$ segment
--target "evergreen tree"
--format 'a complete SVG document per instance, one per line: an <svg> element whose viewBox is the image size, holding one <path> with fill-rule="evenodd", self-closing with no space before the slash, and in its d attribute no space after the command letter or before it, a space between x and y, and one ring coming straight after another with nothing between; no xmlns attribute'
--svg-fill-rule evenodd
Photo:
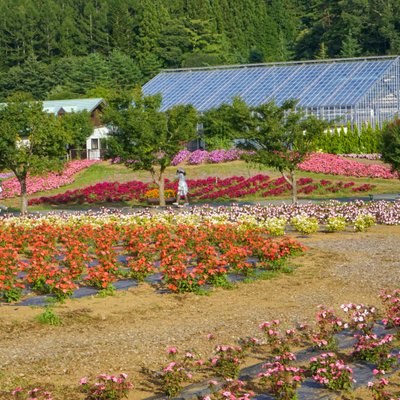
<svg viewBox="0 0 400 400"><path fill-rule="evenodd" d="M342 42L342 46L340 54L341 57L347 58L356 57L360 55L361 51L361 47L358 42L353 36L350 29L348 35L346 35Z"/></svg>
<svg viewBox="0 0 400 400"><path fill-rule="evenodd" d="M142 74L140 69L138 65L127 55L115 49L110 55L108 62L109 78L107 81L107 85L116 88L127 89L131 89L140 83L142 79Z"/></svg>

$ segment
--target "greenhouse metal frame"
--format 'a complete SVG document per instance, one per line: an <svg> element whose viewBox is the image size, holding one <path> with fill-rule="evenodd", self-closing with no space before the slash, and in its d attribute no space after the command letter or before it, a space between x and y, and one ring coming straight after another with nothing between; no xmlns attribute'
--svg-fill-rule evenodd
<svg viewBox="0 0 400 400"><path fill-rule="evenodd" d="M191 104L201 113L225 103L230 105L234 97L238 96L250 106L256 106L274 100L279 106L287 99L298 99L297 107L305 112L340 125L356 126L360 129L364 123L382 127L385 121L389 121L399 115L400 107L400 58L396 56L375 57L272 63L164 70L143 86L143 94L148 95L162 94L162 112L177 104Z"/></svg>

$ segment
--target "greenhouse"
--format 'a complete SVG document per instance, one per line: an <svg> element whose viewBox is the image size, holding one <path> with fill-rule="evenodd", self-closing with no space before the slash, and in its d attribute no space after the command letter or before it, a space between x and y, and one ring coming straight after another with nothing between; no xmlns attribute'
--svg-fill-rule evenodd
<svg viewBox="0 0 400 400"><path fill-rule="evenodd" d="M399 113L400 73L399 57L373 57L346 59L303 61L199 68L164 70L143 86L144 95L153 95L158 93L162 94L162 110L166 110L175 105L182 104L192 104L200 113L225 103L230 104L235 96L238 96L250 106L256 106L274 100L279 105L287 99L298 99L298 106L307 114L313 114L320 118L334 122L338 125L350 124L359 128L366 123L381 126L385 121L393 119Z"/></svg>

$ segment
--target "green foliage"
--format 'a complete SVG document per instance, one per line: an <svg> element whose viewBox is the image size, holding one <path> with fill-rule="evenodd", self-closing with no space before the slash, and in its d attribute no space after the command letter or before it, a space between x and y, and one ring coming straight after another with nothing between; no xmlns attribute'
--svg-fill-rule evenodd
<svg viewBox="0 0 400 400"><path fill-rule="evenodd" d="M201 118L201 122L203 125L203 138L206 144L208 150L218 149L218 145L223 145L219 148L227 148L232 147L233 139L238 138L243 138L247 129L251 124L251 112L249 107L243 100L238 97L233 99L232 105L227 104L223 104L217 108L206 111Z"/></svg>
<svg viewBox="0 0 400 400"><path fill-rule="evenodd" d="M65 113L61 119L61 123L63 127L69 138L67 143L76 149L82 149L86 144L86 139L90 136L93 131L93 124L90 118L90 114L86 111L83 111L78 113Z"/></svg>
<svg viewBox="0 0 400 400"><path fill-rule="evenodd" d="M319 228L318 221L315 217L300 216L296 216L291 219L290 222L296 230L297 231L301 233L306 235L317 232L318 228Z"/></svg>
<svg viewBox="0 0 400 400"><path fill-rule="evenodd" d="M359 215L358 215L354 222L354 230L358 232L363 232L365 231L374 225L375 225L376 221L375 217L374 216L370 214L366 214L366 215L361 214Z"/></svg>
<svg viewBox="0 0 400 400"><path fill-rule="evenodd" d="M394 171L400 172L400 120L396 118L396 120L386 126L383 131L382 138L382 157L385 162L389 163Z"/></svg>
<svg viewBox="0 0 400 400"><path fill-rule="evenodd" d="M55 314L51 306L46 306L44 311L36 317L36 319L39 323L44 324L55 326L59 325L61 324L61 320L59 316Z"/></svg>
<svg viewBox="0 0 400 400"><path fill-rule="evenodd" d="M111 124L114 128L108 141L109 155L113 157L119 157L125 162L127 166L135 170L144 170L149 171L160 190L160 205L165 205L164 198L164 180L163 175L165 170L170 164L173 158L182 148L185 143L196 137L197 114L193 106L176 106L165 112L160 112L161 96L143 96L142 91L136 91L132 99L123 96L110 102L110 107L105 111L104 121Z"/></svg>
<svg viewBox="0 0 400 400"><path fill-rule="evenodd" d="M345 217L338 216L336 217L328 217L326 221L326 230L329 232L334 232L341 231L345 230L346 226L346 221Z"/></svg>
<svg viewBox="0 0 400 400"><path fill-rule="evenodd" d="M59 119L55 115L43 112L42 103L31 101L26 95L18 94L8 99L8 103L0 109L0 169L8 169L13 171L21 186L21 213L27 213L26 179L28 172L32 174L40 174L50 170L61 170L66 152L67 135Z"/></svg>
<svg viewBox="0 0 400 400"><path fill-rule="evenodd" d="M305 159L315 148L315 143L316 137L322 133L327 125L327 123L312 116L304 117L303 113L296 110L297 100L287 100L280 106L276 105L273 101L258 106L251 109L251 119L249 123L240 130L243 132L242 138L247 139L248 147L257 152L249 158L250 161L264 166L269 166L279 171L285 179L292 189L292 201L297 202L297 189L296 185L295 172L297 165Z"/></svg>

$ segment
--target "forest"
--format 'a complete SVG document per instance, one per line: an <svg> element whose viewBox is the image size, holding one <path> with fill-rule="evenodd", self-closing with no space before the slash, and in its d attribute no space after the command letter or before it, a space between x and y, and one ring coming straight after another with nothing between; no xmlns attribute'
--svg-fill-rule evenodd
<svg viewBox="0 0 400 400"><path fill-rule="evenodd" d="M400 2L396 0L100 0L0 0L0 102L16 92L28 92L37 100L63 99L82 97L107 97L110 92L142 85L162 69L219 65L353 57L399 54L400 45Z"/></svg>

